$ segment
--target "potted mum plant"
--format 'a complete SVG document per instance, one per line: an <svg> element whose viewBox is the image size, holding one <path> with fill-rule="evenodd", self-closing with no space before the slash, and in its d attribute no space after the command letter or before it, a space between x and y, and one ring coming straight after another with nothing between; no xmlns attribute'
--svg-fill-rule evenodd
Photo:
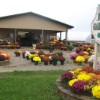
<svg viewBox="0 0 100 100"><path fill-rule="evenodd" d="M25 58L25 51L23 51L22 54L23 58Z"/></svg>
<svg viewBox="0 0 100 100"><path fill-rule="evenodd" d="M0 55L0 61L4 61L6 59L4 55Z"/></svg>
<svg viewBox="0 0 100 100"><path fill-rule="evenodd" d="M82 64L85 60L83 56L77 56L75 60L78 64Z"/></svg>
<svg viewBox="0 0 100 100"><path fill-rule="evenodd" d="M63 64L64 66L65 57L61 56L59 56L59 60L62 66Z"/></svg>
<svg viewBox="0 0 100 100"><path fill-rule="evenodd" d="M91 55L89 59L88 60L89 66L92 67L93 67L94 55Z"/></svg>
<svg viewBox="0 0 100 100"><path fill-rule="evenodd" d="M39 56L35 56L33 59L34 63L34 65L38 65L39 62L41 62L41 58Z"/></svg>
<svg viewBox="0 0 100 100"><path fill-rule="evenodd" d="M53 54L55 55L51 55L53 56L51 57L53 65L55 65L56 67L57 63L58 59L59 61L59 56L57 54Z"/></svg>
<svg viewBox="0 0 100 100"><path fill-rule="evenodd" d="M22 51L14 51L14 53L16 56L16 57L20 56L21 52Z"/></svg>
<svg viewBox="0 0 100 100"><path fill-rule="evenodd" d="M29 59L30 52L29 51L25 51L25 56L28 61Z"/></svg>
<svg viewBox="0 0 100 100"><path fill-rule="evenodd" d="M50 60L51 59L47 56L45 56L43 57L44 65L48 65L48 63Z"/></svg>
<svg viewBox="0 0 100 100"><path fill-rule="evenodd" d="M70 57L73 61L74 62L75 62L75 58L79 55L75 52L71 52L69 55Z"/></svg>

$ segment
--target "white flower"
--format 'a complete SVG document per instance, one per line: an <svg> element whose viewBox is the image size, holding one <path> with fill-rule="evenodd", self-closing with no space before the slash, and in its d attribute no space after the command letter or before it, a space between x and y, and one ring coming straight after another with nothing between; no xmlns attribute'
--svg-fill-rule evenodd
<svg viewBox="0 0 100 100"><path fill-rule="evenodd" d="M31 54L30 53L29 51L25 51L25 57Z"/></svg>
<svg viewBox="0 0 100 100"><path fill-rule="evenodd" d="M94 59L94 55L91 55L89 59L88 58L88 62L91 62L92 63Z"/></svg>

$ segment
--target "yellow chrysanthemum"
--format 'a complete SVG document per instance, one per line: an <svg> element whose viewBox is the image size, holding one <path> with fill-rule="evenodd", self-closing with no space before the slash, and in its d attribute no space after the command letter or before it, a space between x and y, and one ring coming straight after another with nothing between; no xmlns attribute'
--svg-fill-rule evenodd
<svg viewBox="0 0 100 100"><path fill-rule="evenodd" d="M78 73L83 70L80 68L76 68L74 71L74 73Z"/></svg>
<svg viewBox="0 0 100 100"><path fill-rule="evenodd" d="M89 47L87 50L91 50Z"/></svg>
<svg viewBox="0 0 100 100"><path fill-rule="evenodd" d="M30 54L29 57L29 58L33 58L34 56L34 54Z"/></svg>
<svg viewBox="0 0 100 100"><path fill-rule="evenodd" d="M89 53L85 51L83 53L86 55L90 54Z"/></svg>
<svg viewBox="0 0 100 100"><path fill-rule="evenodd" d="M97 85L92 88L92 92L93 96L97 97L96 98L100 99L100 84L98 87Z"/></svg>
<svg viewBox="0 0 100 100"><path fill-rule="evenodd" d="M81 56L77 56L75 60L77 62L84 62L86 60Z"/></svg>
<svg viewBox="0 0 100 100"><path fill-rule="evenodd" d="M73 75L74 73L74 71L68 71L71 72Z"/></svg>
<svg viewBox="0 0 100 100"><path fill-rule="evenodd" d="M75 82L79 80L77 79L73 79L71 80L70 80L68 84L69 84L70 88L74 83Z"/></svg>
<svg viewBox="0 0 100 100"><path fill-rule="evenodd" d="M41 62L41 58L37 56L32 59L35 61Z"/></svg>
<svg viewBox="0 0 100 100"><path fill-rule="evenodd" d="M92 78L88 75L86 74L81 74L77 76L77 79L80 80L88 81Z"/></svg>

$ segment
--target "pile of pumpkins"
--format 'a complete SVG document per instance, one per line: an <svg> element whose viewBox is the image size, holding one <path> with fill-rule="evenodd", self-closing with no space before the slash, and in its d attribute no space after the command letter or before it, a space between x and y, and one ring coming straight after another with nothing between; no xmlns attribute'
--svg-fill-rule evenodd
<svg viewBox="0 0 100 100"><path fill-rule="evenodd" d="M6 52L2 51L0 51L0 61L9 60L10 58L10 54Z"/></svg>

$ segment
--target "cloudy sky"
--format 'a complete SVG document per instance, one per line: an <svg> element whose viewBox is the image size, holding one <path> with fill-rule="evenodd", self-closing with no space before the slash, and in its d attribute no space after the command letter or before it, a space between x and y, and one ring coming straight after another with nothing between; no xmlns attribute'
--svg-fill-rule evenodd
<svg viewBox="0 0 100 100"><path fill-rule="evenodd" d="M100 0L0 0L0 16L4 16L9 15L20 13L32 11L32 12L37 13L42 15L65 23L74 26L74 28L69 31L68 34L68 39L71 40L84 40L91 32L91 23L95 15L98 4L100 4ZM64 34L63 37L64 39Z"/></svg>

